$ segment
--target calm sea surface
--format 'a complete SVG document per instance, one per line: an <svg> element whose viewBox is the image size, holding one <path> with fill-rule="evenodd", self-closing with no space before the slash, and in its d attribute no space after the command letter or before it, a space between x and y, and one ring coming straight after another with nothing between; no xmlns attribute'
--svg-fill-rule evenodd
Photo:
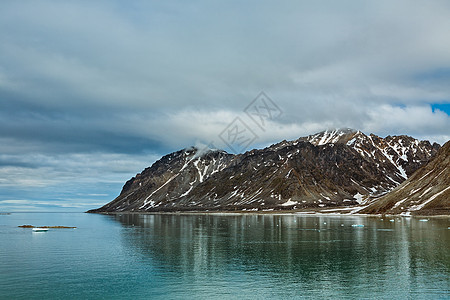
<svg viewBox="0 0 450 300"><path fill-rule="evenodd" d="M179 299L260 299L323 298L432 299L450 299L450 218L430 219L426 222L416 218L386 218L280 215L127 215L111 216L77 213L14 213L10 215L0 215L0 299ZM22 224L78 226L78 229L52 229L43 233L34 233L29 229L17 228ZM351 227L362 223L365 227Z"/></svg>

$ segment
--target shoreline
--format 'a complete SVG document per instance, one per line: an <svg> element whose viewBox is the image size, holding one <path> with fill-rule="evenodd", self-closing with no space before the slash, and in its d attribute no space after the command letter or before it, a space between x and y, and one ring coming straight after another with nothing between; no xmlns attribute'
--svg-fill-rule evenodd
<svg viewBox="0 0 450 300"><path fill-rule="evenodd" d="M450 218L450 215L422 215L418 214L414 215L396 214L368 214L350 213L328 212L301 210L303 211L285 210L272 210L268 211L169 211L139 212L133 211L111 212L92 212L88 211L84 213L87 213L106 215L230 215L288 215L313 216L336 216L347 217L351 216L366 217L393 217L416 218ZM350 210L354 208L349 208Z"/></svg>

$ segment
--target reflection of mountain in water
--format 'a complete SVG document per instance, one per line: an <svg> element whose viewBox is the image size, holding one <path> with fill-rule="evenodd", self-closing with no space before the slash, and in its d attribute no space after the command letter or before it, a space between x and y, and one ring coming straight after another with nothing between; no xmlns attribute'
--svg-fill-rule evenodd
<svg viewBox="0 0 450 300"><path fill-rule="evenodd" d="M264 215L230 215L226 216L210 215L129 215L125 214L112 217L124 225L123 240L134 250L149 258L161 268L169 272L178 272L180 276L192 277L196 280L208 280L213 277L227 282L240 280L240 276L262 276L267 279L267 284L286 285L286 289L301 288L313 288L313 285L326 284L326 289L348 289L348 295L357 295L352 287L381 279L389 272L397 272L399 281L393 282L382 280L377 282L377 286L367 286L368 289L394 288L399 284L416 286L421 284L420 275L415 271L418 266L435 270L437 265L443 274L436 274L436 284L445 279L450 271L450 264L443 251L435 251L449 244L449 236L445 219L426 222L420 222L416 219L404 219L400 222L367 218L311 217ZM365 224L365 228L354 228L350 226L355 223Z"/></svg>

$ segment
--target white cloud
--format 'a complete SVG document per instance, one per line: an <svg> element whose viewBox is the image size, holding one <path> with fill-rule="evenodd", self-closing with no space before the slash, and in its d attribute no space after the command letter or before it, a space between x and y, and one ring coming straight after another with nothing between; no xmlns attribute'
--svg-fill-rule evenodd
<svg viewBox="0 0 450 300"><path fill-rule="evenodd" d="M445 113L439 110L432 111L431 107L427 106L419 106L397 107L389 105L380 105L369 112L370 118L365 125L364 129L379 132L395 134L409 133L413 132L420 136L429 135L432 141L437 141L432 139L438 137L442 138L446 136L447 140L436 140L442 144L450 138L450 133L447 128L450 128L450 117Z"/></svg>
<svg viewBox="0 0 450 300"><path fill-rule="evenodd" d="M29 154L25 156L21 155L0 155L0 161L3 166L0 165L0 187L7 188L28 188L32 187L41 188L56 186L66 183L76 184L80 184L80 191L83 184L92 182L103 183L121 183L125 180L134 175L153 163L160 156L152 154L135 155L119 154L95 153L76 153L74 154L60 155ZM96 194L99 196L104 194Z"/></svg>

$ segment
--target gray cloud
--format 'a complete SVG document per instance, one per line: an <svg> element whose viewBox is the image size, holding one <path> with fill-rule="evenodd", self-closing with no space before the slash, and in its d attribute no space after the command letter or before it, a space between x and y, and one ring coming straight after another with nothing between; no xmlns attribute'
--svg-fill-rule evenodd
<svg viewBox="0 0 450 300"><path fill-rule="evenodd" d="M351 127L380 135L405 134L442 143L450 138L449 111L432 110L431 103L450 103L450 42L448 35L450 8L448 1L327 1L323 2L291 1L229 1L225 2L205 1L190 2L182 1L39 1L1 1L0 13L0 183L5 189L0 195L0 200L37 200L31 189L43 183L51 198L59 193L70 199L70 194L52 184L55 177L60 187L68 180L77 184L84 194L113 194L108 188L118 191L118 182L134 174L163 154L195 144L214 142L220 146L219 133L237 116L248 122L243 110L261 90L266 91L284 111L282 117L271 122L264 132L255 127L259 138L255 146L262 146L284 139L292 139L331 127ZM128 167L118 180L113 167L121 164L110 158L115 155L126 157ZM99 178L109 178L100 190L94 183ZM105 160L111 168L104 168L94 162ZM19 191L26 186L30 186L28 194ZM78 155L90 158L80 161Z"/></svg>

